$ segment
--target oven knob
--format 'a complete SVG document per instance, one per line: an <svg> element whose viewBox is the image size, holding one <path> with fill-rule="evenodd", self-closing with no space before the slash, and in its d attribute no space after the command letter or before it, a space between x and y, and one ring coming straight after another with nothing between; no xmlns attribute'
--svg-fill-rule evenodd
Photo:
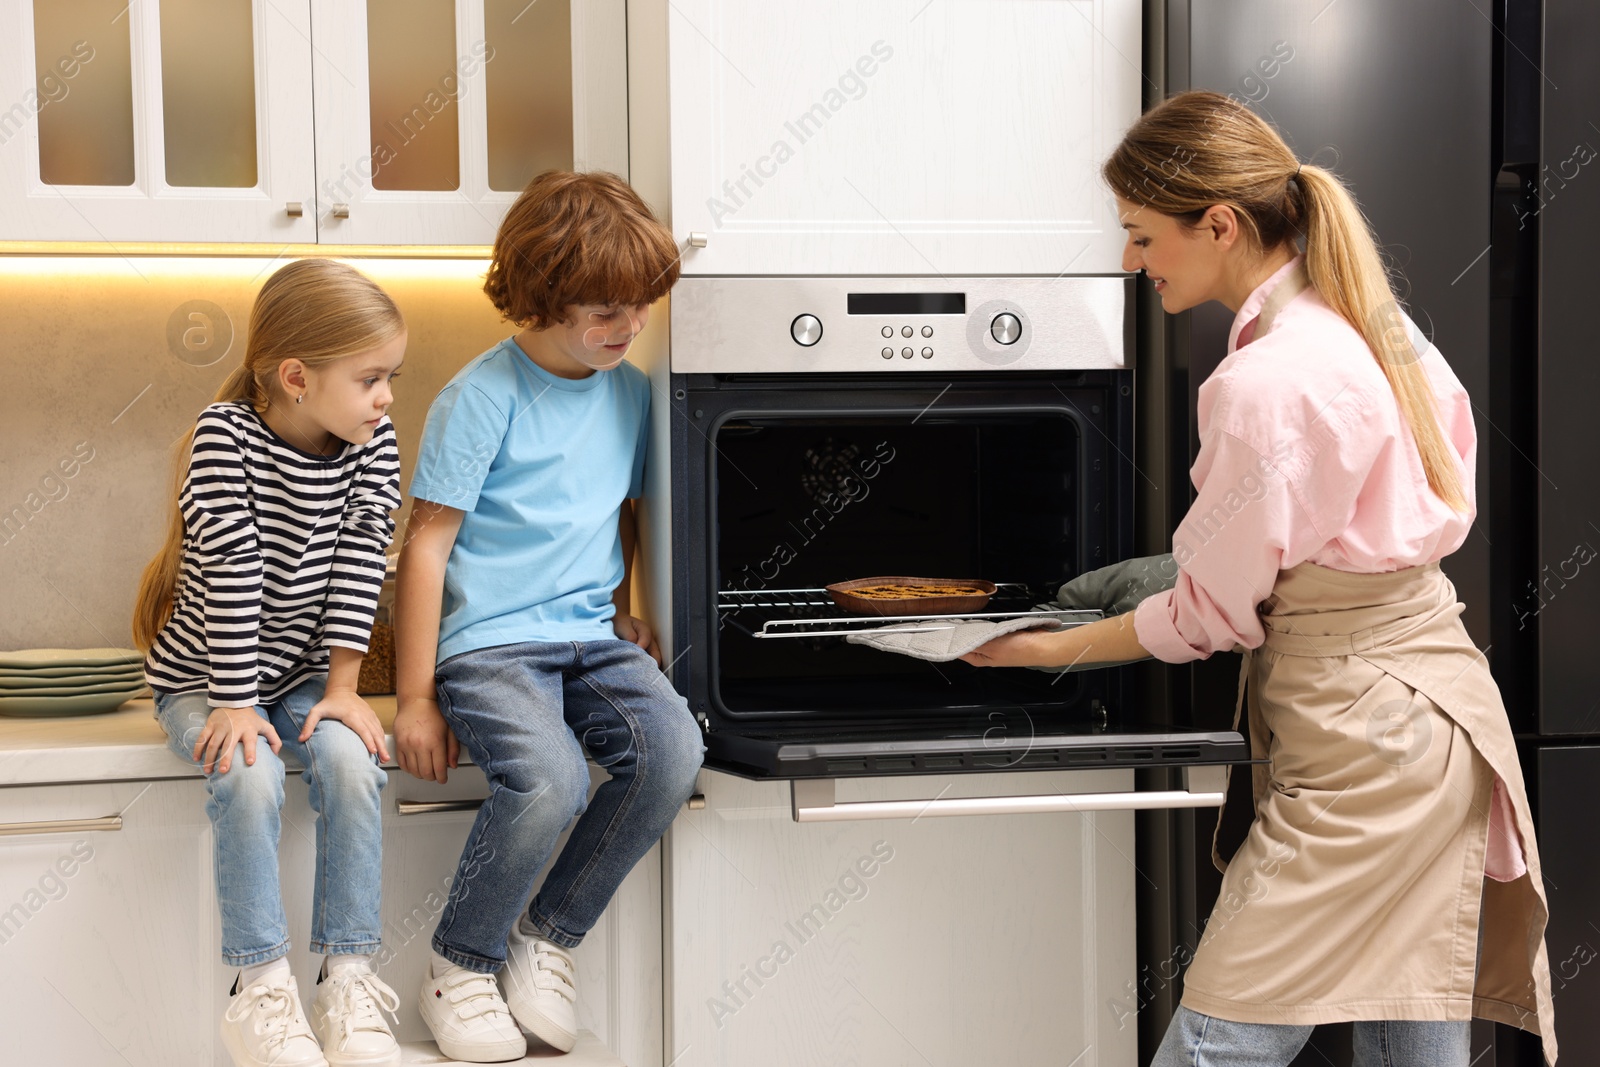
<svg viewBox="0 0 1600 1067"><path fill-rule="evenodd" d="M801 314L794 319L791 325L791 336L796 343L802 346L809 347L814 345L820 340L823 331L821 322L817 317L811 314Z"/></svg>
<svg viewBox="0 0 1600 1067"><path fill-rule="evenodd" d="M1020 338L1021 324L1017 316L1006 311L996 316L991 323L990 331L995 341L1003 345L1010 345L1014 343Z"/></svg>

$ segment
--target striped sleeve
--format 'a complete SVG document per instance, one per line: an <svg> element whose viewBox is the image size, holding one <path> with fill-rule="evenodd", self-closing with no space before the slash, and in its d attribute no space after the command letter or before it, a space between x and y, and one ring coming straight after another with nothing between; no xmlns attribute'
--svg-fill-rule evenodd
<svg viewBox="0 0 1600 1067"><path fill-rule="evenodd" d="M400 506L398 452L393 424L385 417L367 448L368 459L354 474L333 557L324 617L323 644L327 647L347 647L366 653L374 614L385 573L387 549L396 527L391 513Z"/></svg>
<svg viewBox="0 0 1600 1067"><path fill-rule="evenodd" d="M209 410L197 422L189 467L180 504L186 531L203 585L205 643L209 662L208 702L214 707L242 707L255 705L258 695L258 637L261 607L263 564L256 521L248 499L244 444L225 415Z"/></svg>

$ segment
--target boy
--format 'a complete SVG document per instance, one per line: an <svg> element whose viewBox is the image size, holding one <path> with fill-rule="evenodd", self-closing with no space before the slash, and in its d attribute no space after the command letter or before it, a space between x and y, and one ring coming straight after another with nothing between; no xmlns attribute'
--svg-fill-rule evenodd
<svg viewBox="0 0 1600 1067"><path fill-rule="evenodd" d="M497 236L484 291L520 332L468 363L430 407L411 490L415 500L398 571L398 712L394 726L400 765L417 778L444 782L462 744L490 782L431 943L435 954L421 993L421 1012L445 1056L474 1063L521 1058L527 1046L519 1024L562 1052L577 1038L572 948L590 930L631 868L660 837L691 793L704 748L688 706L664 679L650 628L627 612L635 533L633 503L641 494L650 392L647 376L621 359L678 273L675 241L626 182L606 173L546 172L535 179L508 212ZM581 816L533 901L528 897L563 828ZM586 752L612 775L589 804ZM504 1000L493 976L503 967Z"/></svg>

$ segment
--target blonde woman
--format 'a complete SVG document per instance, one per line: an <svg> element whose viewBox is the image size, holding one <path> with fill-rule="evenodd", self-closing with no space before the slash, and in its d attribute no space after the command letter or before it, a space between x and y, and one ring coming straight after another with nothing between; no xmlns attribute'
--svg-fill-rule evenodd
<svg viewBox="0 0 1600 1067"><path fill-rule="evenodd" d="M223 1040L238 1067L398 1066L401 1052L381 1014L398 1006L394 994L370 968L380 943L380 791L387 779L377 760L388 758L382 725L354 688L373 620L399 495L395 433L386 413L408 336L396 306L378 286L350 267L326 259L286 265L267 280L253 305L245 356L180 446L180 470L166 544L144 573L134 620L134 638L148 652L144 670L172 751L205 772L210 800L224 960L241 970L221 1025ZM289 946L277 865L285 760L303 766L318 819L311 949L326 956L308 1024L286 957Z"/></svg>
<svg viewBox="0 0 1600 1067"><path fill-rule="evenodd" d="M1273 129L1244 106L1211 92L1176 95L1141 117L1103 167L1129 238L1123 268L1145 271L1169 314L1216 299L1235 313L1227 356L1199 390L1200 451L1192 471L1197 499L1175 535L1176 586L1142 600L1135 610L1077 630L1006 635L967 657L977 665L1042 666L1155 657L1177 664L1241 646L1247 650L1241 692L1254 754L1271 762L1253 768L1254 820L1246 841L1225 864L1222 890L1185 979L1183 1002L1154 1061L1157 1067L1273 1067L1290 1063L1318 1023L1355 1021L1357 1067L1467 1067L1470 1017L1490 1018L1542 1034L1547 1062L1557 1060L1544 933L1547 912L1530 812L1509 725L1493 677L1459 621L1462 608L1437 562L1462 544L1474 516L1475 433L1470 399L1442 356L1398 310L1365 218L1334 174L1298 160Z"/></svg>

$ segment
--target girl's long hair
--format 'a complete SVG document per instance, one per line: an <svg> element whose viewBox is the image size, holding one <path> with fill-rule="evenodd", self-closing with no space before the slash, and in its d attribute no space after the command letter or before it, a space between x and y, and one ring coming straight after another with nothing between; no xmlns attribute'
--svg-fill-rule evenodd
<svg viewBox="0 0 1600 1067"><path fill-rule="evenodd" d="M287 264L268 278L254 301L243 361L221 385L212 403L247 402L259 413L282 399L273 383L281 362L294 357L311 369L385 344L406 329L399 310L389 296L374 282L348 265L330 259L306 259ZM147 651L171 616L179 581L185 531L179 500L187 474L194 433L193 426L176 444L173 484L165 544L143 571L132 623L134 642Z"/></svg>
<svg viewBox="0 0 1600 1067"><path fill-rule="evenodd" d="M1133 125L1101 169L1107 184L1121 197L1194 227L1213 204L1231 206L1252 246L1263 253L1304 237L1306 275L1323 300L1362 335L1387 379L1414 440L1431 490L1454 509L1464 511L1467 507L1455 455L1439 423L1433 391L1392 290L1369 225L1350 193L1334 173L1299 161L1272 126L1236 100L1207 90L1177 94L1152 108Z"/></svg>

